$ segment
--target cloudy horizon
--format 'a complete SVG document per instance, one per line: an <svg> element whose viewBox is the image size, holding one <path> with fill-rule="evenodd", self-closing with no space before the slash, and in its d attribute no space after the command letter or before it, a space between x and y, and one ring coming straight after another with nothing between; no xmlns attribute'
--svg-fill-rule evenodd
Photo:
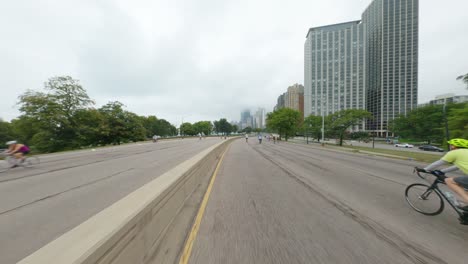
<svg viewBox="0 0 468 264"><path fill-rule="evenodd" d="M191 1L150 1L142 0L130 1L68 1L48 0L42 1L20 0L3 2L0 20L1 25L0 59L2 102L0 106L0 118L10 120L18 116L17 97L29 89L40 90L48 79L55 76L69 75L79 80L98 107L110 101L121 101L131 111L141 115L155 115L177 125L183 120L190 122L221 119L239 120L241 110L248 109L255 111L259 106L271 112L278 96L294 83L304 84L303 54L305 37L309 28L359 19L371 0L287 1L258 0L220 1L211 0ZM468 61L461 55L468 43L468 18L465 14L468 3L461 0L438 1L434 0L421 0L420 5L419 38L419 103L426 102L441 94L448 93L467 95L468 91L456 77L468 73Z"/></svg>

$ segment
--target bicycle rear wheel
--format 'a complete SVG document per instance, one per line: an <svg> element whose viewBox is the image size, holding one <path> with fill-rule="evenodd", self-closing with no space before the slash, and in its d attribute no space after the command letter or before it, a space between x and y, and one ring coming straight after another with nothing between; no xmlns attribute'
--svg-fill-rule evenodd
<svg viewBox="0 0 468 264"><path fill-rule="evenodd" d="M444 203L442 198L439 193L429 186L425 184L415 183L407 187L405 191L405 196L408 203L413 209L422 214L429 215L438 215L443 211L444 207Z"/></svg>
<svg viewBox="0 0 468 264"><path fill-rule="evenodd" d="M23 164L24 167L32 167L39 164L40 162L39 158L35 156L29 156L31 157L27 157Z"/></svg>

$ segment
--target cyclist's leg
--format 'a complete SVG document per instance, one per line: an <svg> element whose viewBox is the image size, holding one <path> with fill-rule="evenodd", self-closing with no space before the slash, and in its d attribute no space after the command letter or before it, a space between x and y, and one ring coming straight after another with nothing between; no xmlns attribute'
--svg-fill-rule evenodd
<svg viewBox="0 0 468 264"><path fill-rule="evenodd" d="M447 178L446 177L445 182L449 188L459 195L462 199L463 197L464 202L468 204L468 194L465 190L465 188L468 188L468 177L455 177L457 178L450 177L452 178Z"/></svg>

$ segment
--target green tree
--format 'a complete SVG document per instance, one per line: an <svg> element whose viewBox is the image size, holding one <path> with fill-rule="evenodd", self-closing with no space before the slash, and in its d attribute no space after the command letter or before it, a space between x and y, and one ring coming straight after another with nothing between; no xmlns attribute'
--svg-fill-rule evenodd
<svg viewBox="0 0 468 264"><path fill-rule="evenodd" d="M119 144L127 142L144 140L145 138L146 131L143 125L140 117L133 113L123 110L123 104L117 101L113 101L115 102L110 102L99 109L99 112L103 115L105 119L105 123L104 128L108 129L109 133L103 138L103 142L107 144Z"/></svg>
<svg viewBox="0 0 468 264"><path fill-rule="evenodd" d="M156 130L158 134L158 135L165 136L173 136L177 134L177 128L164 119L158 119L157 122Z"/></svg>
<svg viewBox="0 0 468 264"><path fill-rule="evenodd" d="M205 134L206 135L210 135L213 129L213 124L209 121L200 121L193 124L193 129L194 129L196 134L201 133Z"/></svg>
<svg viewBox="0 0 468 264"><path fill-rule="evenodd" d="M468 88L468 72L467 74L461 75L456 78L458 80L460 80L467 85L467 90Z"/></svg>
<svg viewBox="0 0 468 264"><path fill-rule="evenodd" d="M145 129L145 136L148 138L152 138L154 134L155 135L161 135L161 133L158 128L158 120L156 116L150 116L146 117L144 116L140 116L141 121Z"/></svg>
<svg viewBox="0 0 468 264"><path fill-rule="evenodd" d="M232 127L232 131L230 132L234 133L238 133L239 131L239 129L237 125L233 125Z"/></svg>
<svg viewBox="0 0 468 264"><path fill-rule="evenodd" d="M15 139L14 132L13 134L13 129L11 123L7 122L4 121L0 119L0 142L1 146L0 148L4 148L5 144L7 141Z"/></svg>
<svg viewBox="0 0 468 264"><path fill-rule="evenodd" d="M303 127L305 131L311 135L319 141L320 141L321 136L322 122L322 118L323 117L319 116L310 115L304 119Z"/></svg>
<svg viewBox="0 0 468 264"><path fill-rule="evenodd" d="M38 132L31 139L32 143L40 150L45 152L49 152L66 149L70 149L78 147L76 130L77 126L73 119L74 114L79 110L84 109L88 106L94 103L87 94L84 88L80 85L78 81L68 76L50 78L45 84L46 93L32 91L30 90L19 97L19 103L22 116L33 122L34 126L38 128Z"/></svg>
<svg viewBox="0 0 468 264"><path fill-rule="evenodd" d="M241 131L244 133L250 134L253 130L252 127L249 126L245 128Z"/></svg>
<svg viewBox="0 0 468 264"><path fill-rule="evenodd" d="M327 116L327 120L328 128L340 138L339 145L342 146L344 136L346 131L349 127L358 125L363 122L364 119L372 118L372 114L365 110L357 109L348 109L339 111Z"/></svg>
<svg viewBox="0 0 468 264"><path fill-rule="evenodd" d="M12 132L15 136L16 139L21 142L28 145L34 149L38 149L34 146L33 147L32 139L34 135L40 131L40 122L32 118L24 116L20 116L20 117L12 120L11 122L11 126Z"/></svg>
<svg viewBox="0 0 468 264"><path fill-rule="evenodd" d="M294 136L296 131L298 130L301 125L301 114L299 111L288 108L283 108L276 111L267 114L267 128L272 131L276 132L282 137L284 136L286 142L290 136Z"/></svg>
<svg viewBox="0 0 468 264"><path fill-rule="evenodd" d="M448 107L448 124L451 138L463 138L468 139L468 103L461 103L457 104L450 104Z"/></svg>
<svg viewBox="0 0 468 264"><path fill-rule="evenodd" d="M230 134L232 130L232 126L225 118L221 118L219 121L214 121L213 123L214 125L214 129L216 133L220 133L224 135L228 135Z"/></svg>
<svg viewBox="0 0 468 264"><path fill-rule="evenodd" d="M352 139L357 140L368 141L370 136L368 132L362 131L356 131L358 132L353 132L349 134L349 137Z"/></svg>
<svg viewBox="0 0 468 264"><path fill-rule="evenodd" d="M428 142L429 144L434 141L441 142L444 137L444 122L442 105L431 105L423 107L417 108L408 113L406 116L402 115L392 121L389 127L392 132L404 138L409 138L415 140Z"/></svg>
<svg viewBox="0 0 468 264"><path fill-rule="evenodd" d="M106 140L110 133L111 128L110 128L105 116L99 110L95 109L83 109L76 112L74 116L74 121L77 125L76 131L77 133L77 139L80 146L93 146L102 145L106 144Z"/></svg>
<svg viewBox="0 0 468 264"><path fill-rule="evenodd" d="M194 129L193 125L191 123L187 122L186 122L182 124L180 128L181 131L181 135L184 136L186 135L193 136L197 134Z"/></svg>

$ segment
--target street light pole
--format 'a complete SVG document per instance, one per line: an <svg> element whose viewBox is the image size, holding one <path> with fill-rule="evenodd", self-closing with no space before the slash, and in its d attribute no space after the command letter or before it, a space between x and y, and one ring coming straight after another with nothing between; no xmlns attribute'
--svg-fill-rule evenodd
<svg viewBox="0 0 468 264"><path fill-rule="evenodd" d="M443 110L443 114L445 125L445 129L446 139L447 141L451 139L450 138L448 124L447 116L446 111L446 98L444 101ZM447 145L448 151L450 151L450 145Z"/></svg>
<svg viewBox="0 0 468 264"><path fill-rule="evenodd" d="M322 110L322 145L324 145L324 116L323 107Z"/></svg>

